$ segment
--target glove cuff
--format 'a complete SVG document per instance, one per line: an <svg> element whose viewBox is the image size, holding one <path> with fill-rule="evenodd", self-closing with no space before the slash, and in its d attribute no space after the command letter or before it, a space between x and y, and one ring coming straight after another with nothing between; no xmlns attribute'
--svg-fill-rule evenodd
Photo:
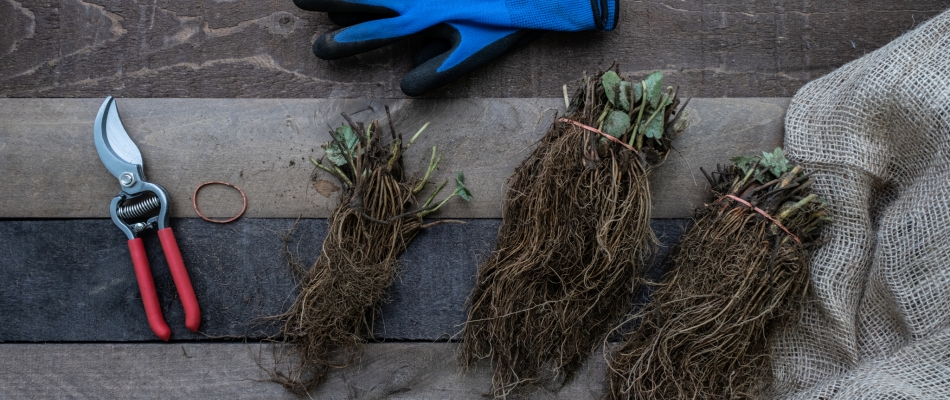
<svg viewBox="0 0 950 400"><path fill-rule="evenodd" d="M617 25L619 14L619 0L590 0L594 21L597 29L608 31L613 30Z"/></svg>
<svg viewBox="0 0 950 400"><path fill-rule="evenodd" d="M617 22L619 0L504 0L511 20L509 24L480 21L472 21L490 25L527 29L570 32L592 30L613 30ZM495 11L487 10L488 14Z"/></svg>

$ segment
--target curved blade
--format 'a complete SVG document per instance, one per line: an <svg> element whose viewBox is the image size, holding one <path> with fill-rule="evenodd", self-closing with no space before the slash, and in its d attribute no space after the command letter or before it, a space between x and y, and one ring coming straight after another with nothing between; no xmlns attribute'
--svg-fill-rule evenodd
<svg viewBox="0 0 950 400"><path fill-rule="evenodd" d="M142 158L140 151L131 139L123 126L116 107L114 98L109 96L103 103L96 117L94 128L95 144L101 160L108 170L118 179L123 173L131 173L135 175L136 180L141 180Z"/></svg>

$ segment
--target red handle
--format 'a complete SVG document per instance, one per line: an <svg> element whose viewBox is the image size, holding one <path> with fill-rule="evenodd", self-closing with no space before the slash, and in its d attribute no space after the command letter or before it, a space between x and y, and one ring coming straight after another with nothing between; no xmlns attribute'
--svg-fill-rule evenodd
<svg viewBox="0 0 950 400"><path fill-rule="evenodd" d="M148 322L155 335L164 341L168 341L171 335L171 331L163 318L157 294L143 242L139 237L128 241L130 251L137 280Z"/></svg>
<svg viewBox="0 0 950 400"><path fill-rule="evenodd" d="M196 333L200 324L200 310L193 287L186 269L176 240L171 227L157 231L173 279L180 298L182 302L185 314L185 324L187 328Z"/></svg>

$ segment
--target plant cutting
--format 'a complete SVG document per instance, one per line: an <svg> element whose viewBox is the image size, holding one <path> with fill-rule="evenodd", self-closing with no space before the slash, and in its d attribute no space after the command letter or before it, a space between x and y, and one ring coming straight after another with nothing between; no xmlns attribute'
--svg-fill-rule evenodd
<svg viewBox="0 0 950 400"><path fill-rule="evenodd" d="M675 88L663 89L662 74L657 72L640 81L629 81L612 70L585 77L570 102L566 116L555 121L536 147L509 178L502 223L497 238L496 248L478 270L475 285L469 299L469 317L463 330L459 362L468 369L480 360L487 359L494 363L492 396L500 399L529 384L556 385L565 383L629 309L656 240L649 226L651 215L649 173L665 160L671 149L671 141L687 128Z"/></svg>
<svg viewBox="0 0 950 400"><path fill-rule="evenodd" d="M611 399L721 398L759 398L770 380L770 344L775 332L793 322L801 310L809 284L809 253L822 242L820 227L830 220L826 204L809 190L814 181L786 159L781 149L758 156L733 158L731 165L719 168L711 174L703 171L710 184L714 200L699 212L695 222L667 258L668 271L653 293L653 299L638 316L640 324L610 356L608 372Z"/></svg>
<svg viewBox="0 0 950 400"><path fill-rule="evenodd" d="M469 202L473 197L464 184L464 176L460 171L456 174L454 191L440 202L434 201L447 182L443 181L421 202L416 199L425 189L443 156L433 146L426 174L421 180L408 177L403 166L403 157L428 124L424 125L407 143L397 132L389 118L390 143L382 144L382 127L375 121L367 126L352 121L348 115L342 114L348 123L330 132L332 140L323 145L325 156L322 160L311 159L314 165L337 178L343 187L340 203L330 217L328 233L317 261L310 268L303 268L299 294L286 312L276 317L281 323L281 340L288 345L279 347L271 377L295 393L304 394L321 382L330 369L347 367L358 358L364 343L373 333L372 325L379 306L396 275L399 256L422 230L447 221L426 222L423 218L436 211L451 199L457 197Z"/></svg>

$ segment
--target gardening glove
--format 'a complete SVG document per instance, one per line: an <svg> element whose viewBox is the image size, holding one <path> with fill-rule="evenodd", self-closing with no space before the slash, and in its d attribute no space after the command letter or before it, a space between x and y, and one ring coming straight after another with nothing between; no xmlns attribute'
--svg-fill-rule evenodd
<svg viewBox="0 0 950 400"><path fill-rule="evenodd" d="M408 95L417 96L448 83L487 63L502 54L539 36L539 31L553 30L557 31L612 30L617 23L617 0L469 0L457 3L444 0L295 0L296 5L304 10L328 12L334 22L350 26L324 34L313 43L313 51L320 58L330 60L351 56L388 45L420 32L445 41L441 54L433 51L439 46L425 46L422 57L417 57L417 66L402 80L401 89Z"/></svg>

